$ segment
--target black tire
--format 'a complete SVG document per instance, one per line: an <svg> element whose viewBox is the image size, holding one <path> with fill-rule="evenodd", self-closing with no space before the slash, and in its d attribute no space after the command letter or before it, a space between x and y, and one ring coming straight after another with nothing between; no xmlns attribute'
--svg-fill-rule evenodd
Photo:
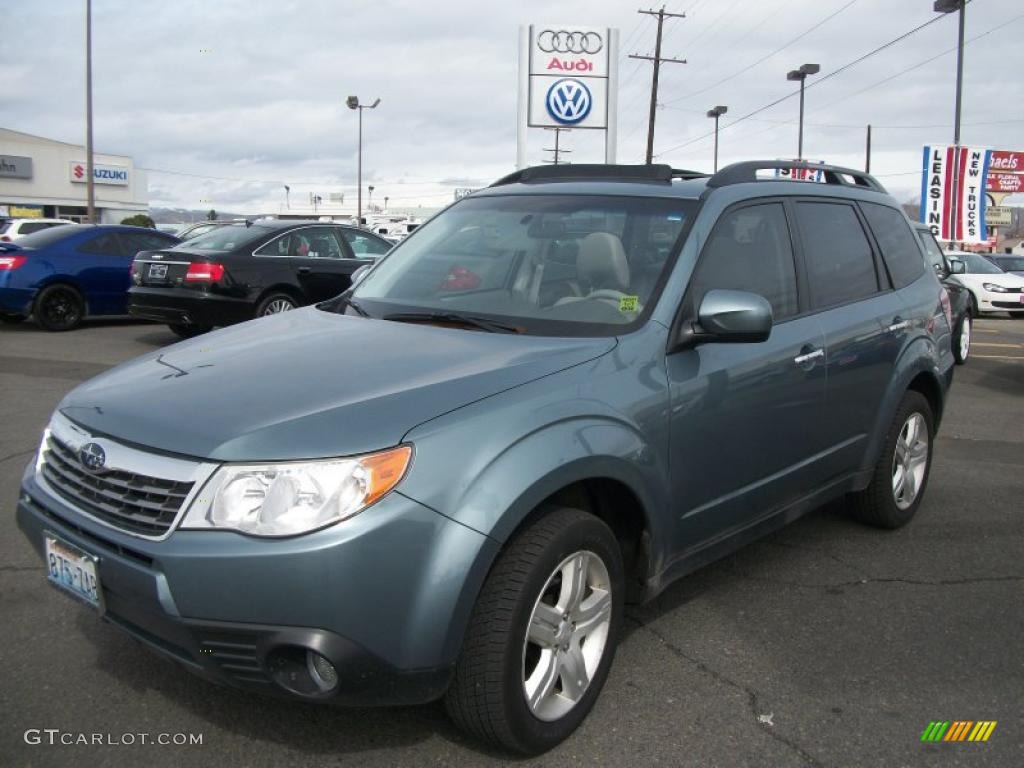
<svg viewBox="0 0 1024 768"><path fill-rule="evenodd" d="M963 365L968 359L970 352L972 325L971 319L965 314L958 323L952 341L952 349L955 361L958 365ZM966 331L966 340L964 335Z"/></svg>
<svg viewBox="0 0 1024 768"><path fill-rule="evenodd" d="M0 323L9 324L18 324L22 322L27 318L23 315L13 314L8 314L0 314Z"/></svg>
<svg viewBox="0 0 1024 768"><path fill-rule="evenodd" d="M204 326L189 325L181 324L169 324L168 327L171 331L180 337L186 339L201 335L210 331L212 327Z"/></svg>
<svg viewBox="0 0 1024 768"><path fill-rule="evenodd" d="M971 318L976 319L980 317L980 312L978 304L977 299L973 293L970 293L969 298L969 313Z"/></svg>
<svg viewBox="0 0 1024 768"><path fill-rule="evenodd" d="M72 330L80 326L84 318L85 310L85 303L80 293L71 286L63 284L55 284L44 288L37 296L33 306L33 315L37 323L47 331L59 332Z"/></svg>
<svg viewBox="0 0 1024 768"><path fill-rule="evenodd" d="M850 508L855 517L864 524L887 529L896 529L908 523L914 516L925 494L934 451L934 419L931 408L926 398L916 391L908 391L901 401L887 434L869 486L865 490L850 495ZM916 484L916 494L910 504L902 509L897 502L894 481L897 459L896 448L905 426L913 414L919 414L923 419L927 437L927 448L922 479Z"/></svg>
<svg viewBox="0 0 1024 768"><path fill-rule="evenodd" d="M540 754L566 739L586 717L600 693L614 657L624 604L624 579L621 552L612 531L601 520L585 512L567 508L552 508L518 534L499 556L486 581L474 609L445 705L451 719L463 730L484 741L510 751L526 755ZM607 570L611 596L610 622L602 653L588 683L573 707L556 719L544 721L532 713L525 697L524 678L529 660L526 643L527 629L536 606L547 593L541 593L561 563L580 551L595 554ZM557 676L556 688L562 690L562 676Z"/></svg>
<svg viewBox="0 0 1024 768"><path fill-rule="evenodd" d="M299 305L293 296L283 292L275 292L266 296L258 305L254 316L258 318L271 314L275 314L281 311L287 311L297 308ZM274 308L285 304L289 305L289 310L284 310Z"/></svg>

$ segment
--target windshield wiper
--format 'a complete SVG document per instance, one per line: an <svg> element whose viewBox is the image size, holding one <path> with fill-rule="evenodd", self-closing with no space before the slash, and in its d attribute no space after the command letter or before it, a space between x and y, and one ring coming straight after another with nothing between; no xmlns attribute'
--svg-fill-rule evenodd
<svg viewBox="0 0 1024 768"><path fill-rule="evenodd" d="M484 318L461 314L454 312L442 312L400 313L387 315L382 319L401 322L429 322L459 324L489 332L522 334L523 328L504 324Z"/></svg>

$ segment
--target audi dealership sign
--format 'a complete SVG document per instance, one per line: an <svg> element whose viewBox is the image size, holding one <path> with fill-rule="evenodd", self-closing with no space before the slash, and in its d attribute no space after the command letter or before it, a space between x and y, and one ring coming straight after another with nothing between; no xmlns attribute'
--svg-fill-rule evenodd
<svg viewBox="0 0 1024 768"><path fill-rule="evenodd" d="M618 33L614 29L565 24L544 24L524 27L520 34L519 143L518 166L524 165L527 128L560 128L606 130L606 162L613 162L615 151L615 96L617 85L617 55Z"/></svg>

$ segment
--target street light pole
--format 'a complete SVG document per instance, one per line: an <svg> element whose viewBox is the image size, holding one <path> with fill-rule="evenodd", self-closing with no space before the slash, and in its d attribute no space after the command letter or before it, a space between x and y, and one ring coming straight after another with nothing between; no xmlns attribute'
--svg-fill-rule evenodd
<svg viewBox="0 0 1024 768"><path fill-rule="evenodd" d="M799 81L800 85L799 114L798 141L798 148L797 159L803 160L803 139L804 117L805 97L804 93L805 89L805 80L808 75L817 74L820 70L819 64L804 64L799 69L790 71L787 75L787 80L792 81Z"/></svg>
<svg viewBox="0 0 1024 768"><path fill-rule="evenodd" d="M957 70L955 101L954 137L954 146L959 150L961 139L961 120L965 18L965 0L934 0L933 11L946 14L957 11L959 16L958 25ZM950 220L954 225L951 229L951 235L955 235L955 223L958 219L958 194L951 195ZM959 190L960 183L959 178L958 163L954 161L952 169L952 181L954 190Z"/></svg>
<svg viewBox="0 0 1024 768"><path fill-rule="evenodd" d="M86 182L87 192L87 223L95 223L94 165L93 150L92 80L92 69L91 60L92 56L91 29L91 0L86 0L86 125L86 168L87 178Z"/></svg>
<svg viewBox="0 0 1024 768"><path fill-rule="evenodd" d="M346 101L347 107L353 110L358 110L358 149L357 172L357 225L362 226L362 113L364 109L374 109L379 105L380 99L378 98L370 105L361 104L357 96L349 96Z"/></svg>
<svg viewBox="0 0 1024 768"><path fill-rule="evenodd" d="M707 117L714 118L715 122L714 135L714 172L717 172L718 168L719 140L719 117L727 112L727 106L720 105L715 107L707 112Z"/></svg>

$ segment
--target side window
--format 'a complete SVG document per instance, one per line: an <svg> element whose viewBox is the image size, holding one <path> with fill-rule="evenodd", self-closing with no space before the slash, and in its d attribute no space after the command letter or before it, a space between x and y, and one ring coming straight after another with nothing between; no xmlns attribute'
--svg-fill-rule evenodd
<svg viewBox="0 0 1024 768"><path fill-rule="evenodd" d="M887 206L871 203L862 203L862 209L875 236L895 288L899 289L913 282L923 274L924 266L920 250L904 214L900 211Z"/></svg>
<svg viewBox="0 0 1024 768"><path fill-rule="evenodd" d="M726 289L746 291L761 295L769 301L776 321L795 315L799 310L796 278L791 240L784 208L780 202L743 207L727 212L719 219L704 249L691 283L695 307L699 305L705 293L712 289Z"/></svg>
<svg viewBox="0 0 1024 768"><path fill-rule="evenodd" d="M305 258L342 258L341 246L330 227L304 227L287 233L268 243L256 251L257 256L271 256Z"/></svg>
<svg viewBox="0 0 1024 768"><path fill-rule="evenodd" d="M802 240L812 301L817 309L850 302L875 294L879 288L871 246L853 207L844 203L800 202L796 204L798 228Z"/></svg>
<svg viewBox="0 0 1024 768"><path fill-rule="evenodd" d="M125 255L126 251L115 233L105 233L94 237L78 247L78 251L86 253L118 256Z"/></svg>
<svg viewBox="0 0 1024 768"><path fill-rule="evenodd" d="M20 234L30 234L53 226L53 224L41 222L34 222L30 223L22 223L20 230Z"/></svg>
<svg viewBox="0 0 1024 768"><path fill-rule="evenodd" d="M367 236L354 230L344 229L342 231L352 250L356 257L361 257L382 255L390 249L390 246L376 238Z"/></svg>
<svg viewBox="0 0 1024 768"><path fill-rule="evenodd" d="M918 235L925 249L927 255L928 261L936 271L945 271L946 267L944 255L933 234L930 232L919 231Z"/></svg>

